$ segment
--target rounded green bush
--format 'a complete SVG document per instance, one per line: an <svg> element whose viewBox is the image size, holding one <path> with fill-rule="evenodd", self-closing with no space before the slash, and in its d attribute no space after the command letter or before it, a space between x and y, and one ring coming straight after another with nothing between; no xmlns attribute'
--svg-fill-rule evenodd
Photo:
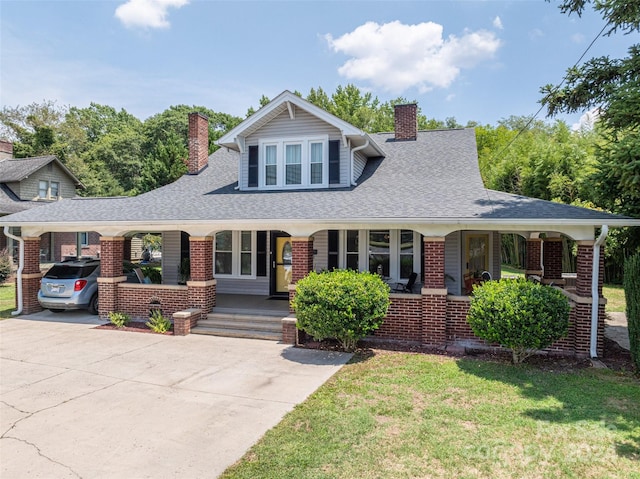
<svg viewBox="0 0 640 479"><path fill-rule="evenodd" d="M511 349L514 363L519 363L536 351L547 347L567 335L570 310L569 302L562 292L552 287L531 282L524 279L513 280L506 279L498 281L489 281L474 289L467 320L475 335L491 343L498 343Z"/></svg>
<svg viewBox="0 0 640 479"><path fill-rule="evenodd" d="M381 326L389 306L389 288L378 275L350 270L334 270L321 273L312 272L296 284L296 293L292 303L297 319L297 327L319 340L330 338L337 339L345 350L354 351L358 341Z"/></svg>

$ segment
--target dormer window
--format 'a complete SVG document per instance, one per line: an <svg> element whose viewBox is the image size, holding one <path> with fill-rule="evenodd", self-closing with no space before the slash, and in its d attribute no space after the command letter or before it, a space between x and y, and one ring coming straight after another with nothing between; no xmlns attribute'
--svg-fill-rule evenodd
<svg viewBox="0 0 640 479"><path fill-rule="evenodd" d="M328 186L329 182L328 167L328 147L329 141L327 136L320 137L270 140L260 140L258 159L258 186L266 188L299 188Z"/></svg>

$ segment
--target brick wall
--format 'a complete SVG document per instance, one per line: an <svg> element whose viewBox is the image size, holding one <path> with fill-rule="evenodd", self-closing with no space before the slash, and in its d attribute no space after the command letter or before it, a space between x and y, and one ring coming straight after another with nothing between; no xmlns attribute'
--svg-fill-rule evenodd
<svg viewBox="0 0 640 479"><path fill-rule="evenodd" d="M209 236L210 237L190 237L189 241L190 255L190 273L192 281L208 281L213 279L213 237Z"/></svg>
<svg viewBox="0 0 640 479"><path fill-rule="evenodd" d="M189 153L188 162L188 170L189 174L198 174L208 163L208 118L203 114L196 112L191 112L188 118L189 125L188 142Z"/></svg>
<svg viewBox="0 0 640 479"><path fill-rule="evenodd" d="M386 317L381 327L374 333L374 337L384 339L388 339L415 342L421 342L422 336L422 297L419 295L396 295L392 294L390 297L391 303Z"/></svg>
<svg viewBox="0 0 640 479"><path fill-rule="evenodd" d="M526 242L526 271L542 271L542 265L540 264L542 245L542 240L537 238L533 239L528 239Z"/></svg>
<svg viewBox="0 0 640 479"><path fill-rule="evenodd" d="M423 243L424 253L424 275L423 282L424 288L430 288L441 289L445 288L445 243L444 238L432 239L425 238Z"/></svg>
<svg viewBox="0 0 640 479"><path fill-rule="evenodd" d="M101 253L101 277L109 278L118 277L123 275L124 237L101 237L100 241Z"/></svg>
<svg viewBox="0 0 640 479"><path fill-rule="evenodd" d="M292 284L295 284L299 280L305 277L309 272L313 270L313 238L292 238Z"/></svg>
<svg viewBox="0 0 640 479"><path fill-rule="evenodd" d="M24 266L22 278L23 308L23 314L30 314L43 310L37 299L37 295L40 287L40 283L42 275L40 271L40 237L24 237ZM16 309L17 307L17 296L16 294ZM15 280L17 283L17 275Z"/></svg>
<svg viewBox="0 0 640 479"><path fill-rule="evenodd" d="M129 283L119 283L116 290L117 294L116 311L125 312L135 319L143 319L145 320L149 318L149 307L151 302L156 301L160 303L160 308L164 316L170 317L175 313L189 308L188 288L184 286L170 286L164 285L156 287L149 285L137 285ZM100 291L100 301L102 304L102 288Z"/></svg>
<svg viewBox="0 0 640 479"><path fill-rule="evenodd" d="M188 307L200 309L205 314L210 313L216 304L216 283L214 279L209 281L203 282L187 281L188 295Z"/></svg>
<svg viewBox="0 0 640 479"><path fill-rule="evenodd" d="M459 300L454 300L448 299L446 307L446 336L447 342L451 343L456 341L473 339L480 341L473 333L466 319L470 306L470 302L467 298Z"/></svg>
<svg viewBox="0 0 640 479"><path fill-rule="evenodd" d="M441 347L446 345L446 319L447 299L446 290L443 289L440 293L430 293L422 294L423 324L423 328L422 343L429 346Z"/></svg>
<svg viewBox="0 0 640 479"><path fill-rule="evenodd" d="M577 259L576 294L585 297L591 297L591 292L593 252L593 242L578 242ZM600 249L600 259L598 285L599 296L602 297L602 287L604 279L604 256L602 246Z"/></svg>
<svg viewBox="0 0 640 479"><path fill-rule="evenodd" d="M546 238L543 243L543 254L544 276L545 279L554 280L562 280L562 250L563 244L561 238Z"/></svg>

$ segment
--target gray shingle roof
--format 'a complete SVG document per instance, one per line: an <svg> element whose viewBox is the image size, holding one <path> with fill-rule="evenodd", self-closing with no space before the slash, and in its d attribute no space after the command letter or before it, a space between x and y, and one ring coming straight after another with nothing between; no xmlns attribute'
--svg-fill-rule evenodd
<svg viewBox="0 0 640 479"><path fill-rule="evenodd" d="M4 183L17 182L22 181L51 162L55 162L66 172L76 185L82 186L79 180L54 155L48 155L44 156L23 158L11 158L0 160L0 182Z"/></svg>
<svg viewBox="0 0 640 479"><path fill-rule="evenodd" d="M0 216L15 213L38 206L42 206L46 203L31 201L24 201L19 199L7 185L0 183Z"/></svg>
<svg viewBox="0 0 640 479"><path fill-rule="evenodd" d="M478 168L474 129L438 130L420 132L416 141L394 141L393 134L370 135L385 152L385 158L370 159L356 187L332 189L258 192L236 190L238 153L220 149L209 157L209 166L198 175L187 175L172 184L133 198L88 199L66 199L36 210L25 211L2 220L21 222L86 222L94 224L105 222L190 222L240 220L307 220L330 221L405 220L412 223L463 223L467 221L495 222L537 220L582 220L587 224L602 224L622 217L601 212L484 189Z"/></svg>

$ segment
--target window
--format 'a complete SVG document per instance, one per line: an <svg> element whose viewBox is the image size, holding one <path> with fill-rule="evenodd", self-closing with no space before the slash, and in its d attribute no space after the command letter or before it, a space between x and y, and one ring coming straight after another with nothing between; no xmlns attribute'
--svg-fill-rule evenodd
<svg viewBox="0 0 640 479"><path fill-rule="evenodd" d="M50 181L50 197L53 198L57 198L60 196L59 193L59 186L60 186L59 182L54 181Z"/></svg>
<svg viewBox="0 0 640 479"><path fill-rule="evenodd" d="M310 145L310 184L316 185L323 183L323 143L319 142L311 142Z"/></svg>
<svg viewBox="0 0 640 479"><path fill-rule="evenodd" d="M38 194L39 198L44 199L48 198L48 181L40 180L39 183L39 189Z"/></svg>
<svg viewBox="0 0 640 479"><path fill-rule="evenodd" d="M409 230L401 230L400 235L399 253L400 259L400 279L408 279L411 274L414 270L414 238L413 231Z"/></svg>
<svg viewBox="0 0 640 479"><path fill-rule="evenodd" d="M228 231L222 231L217 233L215 238L214 271L216 275L226 275L240 277L252 277L256 276L256 232L248 231Z"/></svg>
<svg viewBox="0 0 640 479"><path fill-rule="evenodd" d="M328 136L323 137L282 139L277 141L271 140L260 141L258 160L260 174L257 182L258 186L267 188L278 187L288 188L328 186L329 182L328 165L329 160L328 153ZM252 160L256 161L254 157L250 157L248 167L251 175ZM250 176L247 186L256 185Z"/></svg>
<svg viewBox="0 0 640 479"><path fill-rule="evenodd" d="M346 269L359 270L359 230L348 230L346 233Z"/></svg>
<svg viewBox="0 0 640 479"><path fill-rule="evenodd" d="M89 244L88 236L88 232L81 232L77 234L79 234L80 242L81 246L88 246Z"/></svg>
<svg viewBox="0 0 640 479"><path fill-rule="evenodd" d="M379 231L369 231L369 271L372 273L376 273L386 277L390 276L390 230L383 230Z"/></svg>
<svg viewBox="0 0 640 479"><path fill-rule="evenodd" d="M266 145L265 150L265 185L269 186L273 185L277 185L277 145Z"/></svg>
<svg viewBox="0 0 640 479"><path fill-rule="evenodd" d="M300 185L302 182L302 144L285 144L286 167L285 174L286 178L285 183L288 185Z"/></svg>

